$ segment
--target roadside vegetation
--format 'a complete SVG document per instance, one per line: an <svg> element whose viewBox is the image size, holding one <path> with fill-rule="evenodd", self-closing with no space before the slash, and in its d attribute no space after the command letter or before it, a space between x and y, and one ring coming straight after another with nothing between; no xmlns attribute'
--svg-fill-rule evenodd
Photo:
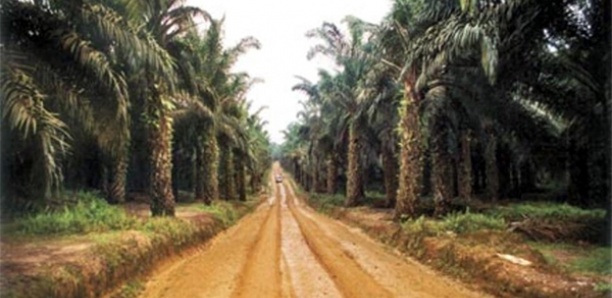
<svg viewBox="0 0 612 298"><path fill-rule="evenodd" d="M472 202L479 212L474 212L464 205L456 205L456 209L464 209L438 217L422 215L417 218L403 218L398 223L393 221L392 211L379 207L384 201L384 196L372 192L367 202L356 208L345 208L343 195L311 194L302 194L318 211L362 228L372 236L427 264L448 274L468 281L496 295L525 295L555 297L571 297L575 295L604 297L610 294L612 287L612 248L599 242L601 231L593 231L593 227L601 227L605 217L605 209L584 209L562 203L544 202L505 202L495 205ZM497 254L506 254L531 262L526 268L534 268L548 277L526 285L520 280L524 275L535 276L533 272L500 265L490 258ZM551 283L565 284L547 292L543 290ZM517 223L529 222L529 227L517 228ZM433 207L426 204L418 209L426 210ZM489 267L504 268L491 272Z"/></svg>
<svg viewBox="0 0 612 298"><path fill-rule="evenodd" d="M3 295L18 297L33 296L92 297L113 292L116 297L135 297L142 289L141 279L161 260L181 254L191 248L197 247L222 230L227 228L253 209L260 201L259 197L251 196L245 201L230 202L217 200L208 205L198 202L176 204L176 217L151 217L147 203L133 203L121 205L111 205L97 192L77 192L73 193L63 193L60 205L33 213L23 214L2 225L2 250L9 258L3 259L3 265L0 269L4 279L0 284Z"/></svg>
<svg viewBox="0 0 612 298"><path fill-rule="evenodd" d="M395 1L387 17L375 25L348 15L341 24L325 23L307 33L314 43L307 56L327 56L337 67L320 70L317 81L298 78L293 88L303 98L298 120L286 127L284 144L273 152L304 190L319 210L362 227L372 235L450 274L477 277L494 285L484 287L495 293L514 296L548 296L603 295L612 281L609 273L611 228L610 155L611 150L610 111L610 1L477 1ZM493 255L501 252L529 259L536 266L514 271ZM583 284L573 273L597 276ZM516 279L512 276L528 276L529 281ZM556 278L538 279L550 273Z"/></svg>
<svg viewBox="0 0 612 298"><path fill-rule="evenodd" d="M12 237L42 236L49 237L55 236L80 235L90 233L102 233L116 231L138 230L143 232L162 233L176 231L187 228L182 220L176 219L163 219L150 218L131 214L123 207L109 204L96 192L77 192L69 195L71 201L66 201L64 206L51 208L32 214L28 214L11 220L9 224L3 226L2 234L6 241ZM192 203L182 203L177 205L177 211L191 211L209 214L222 223L226 227L233 225L239 217L238 208L249 209L254 205L255 201L244 202L239 206L223 201L216 201L208 205L196 202Z"/></svg>

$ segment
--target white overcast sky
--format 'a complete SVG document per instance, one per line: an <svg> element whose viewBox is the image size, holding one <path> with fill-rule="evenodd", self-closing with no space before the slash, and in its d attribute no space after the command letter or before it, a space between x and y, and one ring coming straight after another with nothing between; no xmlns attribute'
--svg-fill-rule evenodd
<svg viewBox="0 0 612 298"><path fill-rule="evenodd" d="M246 71L253 77L262 78L265 82L253 85L246 98L253 102L254 109L263 106L269 107L260 116L269 122L266 127L273 142L282 143L283 139L281 131L285 129L289 123L296 120L296 115L300 108L298 101L306 98L299 92L291 91L291 87L300 81L294 77L298 75L316 82L318 69L331 67L330 59L319 56L309 62L306 57L308 51L317 41L304 37L307 31L318 27L325 21L332 22L341 25L341 20L349 14L370 22L379 23L391 8L391 0L311 0L307 1L271 0L188 0L187 5L197 6L207 11L213 18L218 19L225 15L225 47L234 46L242 37L253 36L263 44L260 50L253 49L241 57L233 70L238 71Z"/></svg>

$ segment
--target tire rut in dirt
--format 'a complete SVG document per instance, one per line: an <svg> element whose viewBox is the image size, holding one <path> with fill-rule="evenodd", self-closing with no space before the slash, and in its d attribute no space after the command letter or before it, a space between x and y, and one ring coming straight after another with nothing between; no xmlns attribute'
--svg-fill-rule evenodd
<svg viewBox="0 0 612 298"><path fill-rule="evenodd" d="M306 241L295 219L289 209L287 202L287 192L281 183L280 187L281 203L281 225L282 231L281 248L284 260L287 266L283 268L283 276L290 280L292 292L285 297L342 297L342 295L331 277L308 246Z"/></svg>
<svg viewBox="0 0 612 298"><path fill-rule="evenodd" d="M241 275L238 284L231 297L282 297L282 280L280 268L280 258L281 254L280 245L281 232L280 223L280 205L277 185L276 198L269 208L267 217L263 223L257 236L257 240L250 251L247 257L247 262L241 271Z"/></svg>
<svg viewBox="0 0 612 298"><path fill-rule="evenodd" d="M324 237L334 240L334 246L345 254L379 285L389 291L393 297L424 297L440 298L445 297L449 298L464 297L490 297L482 293L477 293L454 281L409 258L405 258L392 251L387 247L364 234L360 229L351 227L341 222L317 213L295 197L292 201L299 205L294 209L313 224L318 225Z"/></svg>
<svg viewBox="0 0 612 298"><path fill-rule="evenodd" d="M256 241L256 237L268 215L268 206L260 205L255 212L246 216L236 225L218 235L195 254L180 259L165 266L160 267L147 283L145 291L139 297L230 297L235 288L242 269L247 261L246 257Z"/></svg>
<svg viewBox="0 0 612 298"><path fill-rule="evenodd" d="M348 255L335 240L328 237L317 222L303 215L301 210L295 206L295 197L291 196L288 201L288 206L311 250L332 278L340 291L347 297L392 297L391 293L378 283L355 262L352 256Z"/></svg>

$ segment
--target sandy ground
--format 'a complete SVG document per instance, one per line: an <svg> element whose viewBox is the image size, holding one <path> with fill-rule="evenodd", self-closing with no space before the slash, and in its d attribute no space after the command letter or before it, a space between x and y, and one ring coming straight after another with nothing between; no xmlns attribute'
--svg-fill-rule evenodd
<svg viewBox="0 0 612 298"><path fill-rule="evenodd" d="M296 198L290 183L286 181L275 185L275 194L233 227L214 238L204 249L158 268L147 282L141 297L482 297L487 295L469 290L460 284L437 274L420 264L397 255L366 236L358 230L347 226L337 221L316 213ZM275 167L274 172L281 170Z"/></svg>

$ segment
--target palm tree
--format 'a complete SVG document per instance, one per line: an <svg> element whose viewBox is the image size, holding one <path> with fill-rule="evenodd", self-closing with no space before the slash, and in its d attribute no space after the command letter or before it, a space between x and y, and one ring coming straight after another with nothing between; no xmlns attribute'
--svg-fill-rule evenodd
<svg viewBox="0 0 612 298"><path fill-rule="evenodd" d="M302 125L293 121L283 132L285 140L281 149L283 158L282 163L283 167L289 170L295 178L303 187L307 188L304 177L306 176L304 164L307 154L307 148L306 139L302 137L303 133L301 133Z"/></svg>
<svg viewBox="0 0 612 298"><path fill-rule="evenodd" d="M304 110L298 112L297 116L302 126L303 135L301 137L309 143L307 158L309 167L308 172L311 179L312 192L320 192L322 189L322 178L320 174L321 162L326 154L326 153L321 146L320 139L322 137L322 133L324 123L321 115L320 106L316 101L316 95L312 94L306 102L302 101L300 102ZM317 88L312 86L308 86L310 82L304 81L303 84L294 85L293 90L300 90L300 88Z"/></svg>
<svg viewBox="0 0 612 298"><path fill-rule="evenodd" d="M153 216L173 216L175 200L172 190L172 157L171 153L172 133L172 119L170 113L173 107L173 95L176 91L177 76L174 70L162 73L155 72L148 66L140 70L140 77L144 78L144 82L134 82L133 88L141 88L143 117L142 117L149 162L149 181L148 190L151 200L151 209ZM156 0L154 1L130 1L127 13L135 23L142 25L141 33L144 37L155 40L162 51L171 48L179 36L192 29L195 25L193 16L201 16L205 19L210 19L207 13L198 8L185 6L183 0Z"/></svg>
<svg viewBox="0 0 612 298"><path fill-rule="evenodd" d="M363 172L361 154L363 148L361 131L364 124L364 116L370 94L367 93L366 77L373 62L371 54L372 49L364 40L365 27L372 26L352 17L348 17L344 20L348 23L351 36L350 40L346 40L343 34L334 24L324 23L322 27L310 32L308 36L320 38L325 44L316 46L309 51L309 57L313 57L317 52L332 56L338 65L342 67L342 71L329 80L331 84L324 87L331 96L327 98L339 110L343 110L348 123L347 184L345 206L355 206L364 198Z"/></svg>
<svg viewBox="0 0 612 298"><path fill-rule="evenodd" d="M515 1L499 3L491 3L487 1L470 1L458 3L435 1L420 7L409 3L397 2L392 14L393 26L388 30L391 40L400 40L403 48L390 47L389 52L404 53L406 60L403 67L393 66L401 70L405 96L401 109L400 135L401 141L401 161L400 186L396 211L396 216L406 215L414 216L414 206L419 195L422 163L420 159L427 135L434 136L439 139L433 141L435 151L434 172L435 199L440 209L447 204L449 192L443 181L448 181L449 171L443 165L454 164L447 162L449 157L444 155L444 140L452 127L434 123L438 121L448 122L448 118L442 117L433 109L432 121L423 122L430 124L424 136L421 121L420 108L426 101L440 107L449 106L443 102L450 100L455 89L465 88L448 79L448 75L458 77L461 73L453 73L454 69L466 70L474 67L488 79L487 84L494 84L497 80L499 71L507 71L511 63L516 64L511 58L534 45L533 41L541 40L544 28L559 9L539 9L539 2L527 1ZM523 48L517 37L528 35L533 37ZM509 89L498 81L496 86L502 87L493 94L504 95ZM509 24L521 24L517 26Z"/></svg>
<svg viewBox="0 0 612 298"><path fill-rule="evenodd" d="M218 169L219 157L219 148L216 135L218 128L226 118L220 106L224 96L230 98L234 95L225 94L231 76L230 69L237 60L238 56L250 48L259 48L259 42L251 37L245 38L233 47L226 49L222 46L223 20L212 20L206 32L205 36L201 37L195 32L188 34L176 50L183 57L179 63L182 80L188 93L183 99L183 108L178 111L179 121L187 121L189 130L194 132L193 136L183 135L188 141L189 147L195 148L197 164L196 168L195 193L196 200L200 200L208 204L219 197Z"/></svg>
<svg viewBox="0 0 612 298"><path fill-rule="evenodd" d="M248 139L247 167L249 171L251 191L255 193L261 190L264 179L265 172L267 171L271 162L270 145L269 137L267 131L264 130L264 127L267 123L267 121L262 120L259 115L267 107L263 106L248 117L247 122L249 141ZM247 110L251 110L248 107Z"/></svg>
<svg viewBox="0 0 612 298"><path fill-rule="evenodd" d="M22 174L8 175L16 179L11 185L35 184L41 192L26 195L32 197L49 198L52 189L59 187L63 179L59 160L68 149L69 131L81 131L86 135L93 135L97 143L111 158L111 175L108 196L110 201L121 202L124 198L126 166L125 155L117 154L123 149L129 136L128 125L128 94L125 78L121 73L120 62L133 67L142 62L161 67L165 64L154 44L139 37L132 26L114 10L97 1L85 1L77 3L59 1L27 3L16 1L5 1L0 9L3 24L2 49L5 60L2 73L3 111L3 129L13 140L5 157L11 161L3 164L22 173L32 170L42 174L25 178Z"/></svg>
<svg viewBox="0 0 612 298"><path fill-rule="evenodd" d="M248 149L247 109L246 93L253 84L261 81L257 79L250 79L246 73L238 73L230 76L220 93L220 114L219 118L217 136L219 140L220 152L219 174L220 194L226 200L239 198L244 200L246 189L244 181L246 173L244 168L246 164L244 160L247 155ZM236 194L236 186L240 187L239 192Z"/></svg>
<svg viewBox="0 0 612 298"><path fill-rule="evenodd" d="M319 71L320 80L317 85L302 77L297 77L301 82L292 87L292 90L302 92L309 97L306 102L301 102L304 110L298 113L298 117L302 120L302 126L309 128L303 131L307 132L305 139L309 140L310 145L309 148L310 158L314 160L314 166L312 170L312 174L314 182L314 191L321 191L324 187L319 184L324 181L319 175L320 169L324 162L326 175L325 184L325 189L327 193L335 193L336 189L336 170L338 145L343 139L342 134L338 131L342 131L343 124L333 120L341 115L336 108L331 104L330 100L325 99L332 97L330 85L333 77L325 71Z"/></svg>
<svg viewBox="0 0 612 298"><path fill-rule="evenodd" d="M422 156L421 134L419 113L422 97L414 88L417 76L416 67L402 69L399 65L403 64L403 61L383 60L389 64L396 67L396 71L402 76L403 96L399 108L399 121L397 129L400 151L399 161L400 165L398 189L396 198L395 213L396 218L406 215L411 216L415 215L417 199L421 192ZM396 0L388 22L387 30L383 34L383 44L386 48L390 58L406 56L408 42L406 28L411 28L420 12L418 7Z"/></svg>
<svg viewBox="0 0 612 298"><path fill-rule="evenodd" d="M382 168L385 193L385 206L394 208L396 201L397 188L398 182L397 135L395 129L399 120L398 114L399 102L401 98L399 85L395 82L396 74L394 70L389 68L387 59L398 59L395 57L385 57L388 53L385 47L386 37L383 26L378 26L374 32L373 43L375 44L373 53L376 62L372 64L368 78L371 83L367 84L369 89L368 91L373 99L369 104L367 111L367 125L370 137L367 143L375 150L376 154L380 158Z"/></svg>

